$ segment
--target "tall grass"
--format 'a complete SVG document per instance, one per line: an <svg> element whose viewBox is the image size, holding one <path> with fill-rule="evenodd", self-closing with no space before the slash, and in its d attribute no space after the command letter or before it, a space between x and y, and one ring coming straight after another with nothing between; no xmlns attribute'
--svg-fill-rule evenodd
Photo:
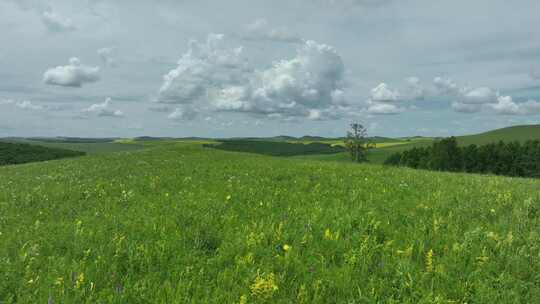
<svg viewBox="0 0 540 304"><path fill-rule="evenodd" d="M81 158L0 168L0 303L182 303L536 303L540 297L540 182L532 180L429 172L378 166L277 158L200 148L194 144L169 144L138 151L86 156Z"/></svg>

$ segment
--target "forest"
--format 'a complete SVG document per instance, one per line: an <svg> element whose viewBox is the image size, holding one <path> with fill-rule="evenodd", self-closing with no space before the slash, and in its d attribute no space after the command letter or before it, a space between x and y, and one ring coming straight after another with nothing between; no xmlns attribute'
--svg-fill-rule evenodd
<svg viewBox="0 0 540 304"><path fill-rule="evenodd" d="M254 153L275 156L290 156L316 154L330 154L344 152L346 148L339 146L333 146L329 144L315 142L306 144L302 143L295 143L271 141L249 140L225 140L218 144L207 144L203 146L213 148L230 151Z"/></svg>
<svg viewBox="0 0 540 304"><path fill-rule="evenodd" d="M463 172L472 173L491 174L518 177L540 177L540 140L531 140L523 143L517 142L502 142L494 143L478 146L474 144L465 146L459 146L456 137L451 137L434 142L432 146L424 147L417 147L391 155L385 162L386 165L399 166L439 171Z"/></svg>
<svg viewBox="0 0 540 304"><path fill-rule="evenodd" d="M75 157L85 155L84 152L75 151L63 149L44 147L44 146L16 143L0 142L0 166L7 165L21 164L25 163L50 160L71 157Z"/></svg>

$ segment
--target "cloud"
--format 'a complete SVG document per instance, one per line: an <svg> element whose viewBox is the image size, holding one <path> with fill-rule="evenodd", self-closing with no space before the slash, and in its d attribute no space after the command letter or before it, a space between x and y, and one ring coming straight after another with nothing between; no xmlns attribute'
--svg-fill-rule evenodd
<svg viewBox="0 0 540 304"><path fill-rule="evenodd" d="M450 97L456 100L450 105L455 112L464 113L476 113L482 111L486 104L490 104L497 103L500 94L495 90L489 87L459 87L452 79L439 77L434 77L433 84L435 88L435 97L443 97L445 96Z"/></svg>
<svg viewBox="0 0 540 304"><path fill-rule="evenodd" d="M476 113L481 111L482 107L480 104L470 104L458 102L453 102L452 105L451 104L453 110L460 113Z"/></svg>
<svg viewBox="0 0 540 304"><path fill-rule="evenodd" d="M94 115L101 117L123 117L124 113L123 112L119 110L115 110L110 108L111 102L111 98L106 98L106 100L102 103L93 104L89 107L81 111L85 114Z"/></svg>
<svg viewBox="0 0 540 304"><path fill-rule="evenodd" d="M246 76L251 73L246 61L242 56L243 48L228 48L224 47L224 35L218 34L210 34L205 43L200 43L196 41L190 41L188 50L181 58L178 62L178 66L163 77L163 83L159 91L159 96L158 101L164 103L171 103L184 104L197 103L206 98L210 92L226 86L239 85L247 81Z"/></svg>
<svg viewBox="0 0 540 304"><path fill-rule="evenodd" d="M459 94L459 88L455 82L451 79L439 77L435 77L433 81L433 85L434 85L438 93L444 95L455 95Z"/></svg>
<svg viewBox="0 0 540 304"><path fill-rule="evenodd" d="M39 111L43 110L52 111L61 111L66 109L67 107L66 105L58 104L36 104L28 100L17 101L12 99L0 99L0 105L12 105L17 108L25 110L34 111Z"/></svg>
<svg viewBox="0 0 540 304"><path fill-rule="evenodd" d="M246 40L264 40L277 42L292 43L300 43L304 41L298 36L292 33L285 27L279 28L271 28L269 25L267 19L261 18L256 20L252 23L246 26L246 32L243 38Z"/></svg>
<svg viewBox="0 0 540 304"><path fill-rule="evenodd" d="M298 47L295 57L274 62L270 69L256 70L249 65L243 56L241 47L235 48L225 48L224 35L211 34L205 43L191 42L189 50L179 61L177 67L164 76L164 82L159 92L158 102L190 105L196 109L209 109L215 111L243 112L252 114L286 118L295 117L318 118L313 110L318 110L321 117L331 117L334 110L345 103L343 83L344 67L341 57L333 47L308 40Z"/></svg>
<svg viewBox="0 0 540 304"><path fill-rule="evenodd" d="M419 78L414 76L406 78L406 82L409 93L410 91L409 98L412 99L424 99L425 97L425 89L421 82Z"/></svg>
<svg viewBox="0 0 540 304"><path fill-rule="evenodd" d="M181 106L177 108L176 107L175 111L168 115L168 118L172 120L181 121L191 120L195 119L198 114L198 112L189 106Z"/></svg>
<svg viewBox="0 0 540 304"><path fill-rule="evenodd" d="M376 102L395 102L400 100L400 93L396 90L394 90L390 89L386 83L380 83L379 85L371 90L371 94L370 97L371 101Z"/></svg>
<svg viewBox="0 0 540 304"><path fill-rule="evenodd" d="M313 110L318 110L322 113L331 114L327 110L334 109L336 105L344 103L343 81L344 75L344 65L340 56L333 47L313 41L306 41L303 45L299 46L295 57L288 60L285 59L274 63L272 67L265 70L255 72L250 78L250 82L240 88L236 88L231 91L227 89L222 90L221 95L216 104L219 110L227 110L231 108L237 110L259 114L278 114L288 117L292 116L301 117L313 117Z"/></svg>
<svg viewBox="0 0 540 304"><path fill-rule="evenodd" d="M393 115L402 113L404 110L401 108L393 104L387 103L373 102L371 101L368 106L367 111L369 114L380 115Z"/></svg>
<svg viewBox="0 0 540 304"><path fill-rule="evenodd" d="M471 89L466 88L462 89L460 95L460 102L466 104L480 104L495 103L497 102L498 94L496 91L488 87L479 87Z"/></svg>
<svg viewBox="0 0 540 304"><path fill-rule="evenodd" d="M51 32L64 32L76 30L76 26L75 26L70 18L65 18L51 11L44 11L41 19L46 28Z"/></svg>
<svg viewBox="0 0 540 304"><path fill-rule="evenodd" d="M44 73L43 78L45 84L69 87L81 87L85 83L90 83L98 81L100 79L99 75L100 69L99 67L91 67L82 65L79 59L74 57L69 60L69 64L65 66L59 66L49 69Z"/></svg>
<svg viewBox="0 0 540 304"><path fill-rule="evenodd" d="M498 103L491 105L497 114L504 115L529 115L540 114L540 102L532 100L522 103L518 103L514 102L511 96L500 96L498 99Z"/></svg>
<svg viewBox="0 0 540 304"><path fill-rule="evenodd" d="M21 109L28 110L35 110L33 111L43 110L44 108L43 106L34 104L31 102L26 100L24 101L23 101L15 103L15 106Z"/></svg>
<svg viewBox="0 0 540 304"><path fill-rule="evenodd" d="M386 83L381 83L370 91L370 97L367 101L368 106L366 111L370 114L381 115L392 115L401 113L405 110L391 103L400 102L402 98L399 91L391 89Z"/></svg>
<svg viewBox="0 0 540 304"><path fill-rule="evenodd" d="M98 49L97 52L102 61L104 66L111 67L115 67L116 65L116 60L113 55L115 49L111 47L103 47L105 48Z"/></svg>

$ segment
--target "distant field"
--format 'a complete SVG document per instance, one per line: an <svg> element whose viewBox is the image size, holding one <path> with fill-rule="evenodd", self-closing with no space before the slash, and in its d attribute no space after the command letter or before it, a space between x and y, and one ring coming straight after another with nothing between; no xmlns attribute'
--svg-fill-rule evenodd
<svg viewBox="0 0 540 304"><path fill-rule="evenodd" d="M528 140L533 140L540 139L540 125L529 125L527 126L518 126L500 129L484 133L473 135L457 137L458 143L462 146L474 144L479 145L483 145L500 141L508 142L515 141L524 142ZM397 152L401 152L416 147L422 147L429 146L437 139L426 137L412 137L414 138L402 139L395 141L378 143L375 149L371 150L368 155L369 162L376 164L382 164L391 155ZM349 161L349 156L345 153L330 155L317 155L299 156L299 158L314 159L329 161Z"/></svg>
<svg viewBox="0 0 540 304"><path fill-rule="evenodd" d="M83 152L91 154L100 153L118 152L125 151L129 151L138 150L144 148L144 145L140 144L136 144L130 143L129 144L118 142L70 142L48 141L42 141L32 140L24 139L26 140L21 140L11 141L14 142L25 143L33 145L37 145L47 147L64 149Z"/></svg>
<svg viewBox="0 0 540 304"><path fill-rule="evenodd" d="M502 141L506 142L515 141L523 142L529 140L540 140L540 125L529 125L525 126L518 126L499 129L475 135L463 136L458 137L458 142L462 145L468 145L473 144L480 145Z"/></svg>
<svg viewBox="0 0 540 304"><path fill-rule="evenodd" d="M475 175L440 173L372 165L316 161L205 149L193 142L156 141L146 149L121 153L102 153L74 159L0 167L0 303L416 303L537 303L540 296L540 219L540 181Z"/></svg>
<svg viewBox="0 0 540 304"><path fill-rule="evenodd" d="M296 143L272 141L252 140L226 140L215 144L205 145L205 147L229 151L254 153L273 156L291 156L317 154L331 154L343 152L345 150L342 146L337 146L326 143L317 142L307 143Z"/></svg>
<svg viewBox="0 0 540 304"><path fill-rule="evenodd" d="M396 152L399 152L415 147L431 145L434 139L428 138L423 138L409 141L404 141L392 142L384 143L384 142L376 144L376 148L372 149L368 152L368 162L375 164L383 164L387 157L391 155ZM328 155L307 155L297 156L297 158L309 159L316 160L333 161L342 162L350 162L350 156L346 151L341 153L334 154Z"/></svg>
<svg viewBox="0 0 540 304"><path fill-rule="evenodd" d="M84 152L61 149L21 143L16 143L0 142L0 166L7 165L14 165L33 162L45 161L73 157L77 157L85 155Z"/></svg>

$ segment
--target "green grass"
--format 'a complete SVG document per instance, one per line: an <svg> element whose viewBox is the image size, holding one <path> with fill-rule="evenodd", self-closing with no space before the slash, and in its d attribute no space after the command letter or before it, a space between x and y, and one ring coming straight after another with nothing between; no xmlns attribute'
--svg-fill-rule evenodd
<svg viewBox="0 0 540 304"><path fill-rule="evenodd" d="M46 303L49 297L54 303L536 303L540 297L540 182L535 180L430 172L378 166L271 157L201 148L196 144L168 142L162 145L155 143L140 151L88 155L84 157L0 168L0 303Z"/></svg>
<svg viewBox="0 0 540 304"><path fill-rule="evenodd" d="M495 143L499 141L509 142L514 141L524 142L528 140L540 140L540 125L526 125L522 126L517 126L499 129L479 134L474 135L464 136L458 137L458 141L460 145L469 145L473 144L480 145L484 145L490 143Z"/></svg>

